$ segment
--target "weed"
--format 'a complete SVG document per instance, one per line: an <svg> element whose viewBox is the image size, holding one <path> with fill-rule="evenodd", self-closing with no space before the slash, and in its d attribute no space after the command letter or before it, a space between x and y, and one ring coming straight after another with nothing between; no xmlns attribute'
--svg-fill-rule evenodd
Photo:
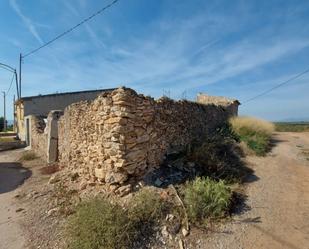
<svg viewBox="0 0 309 249"><path fill-rule="evenodd" d="M230 206L232 195L230 188L221 180L217 182L208 178L196 178L195 180L190 182L186 184L184 191L184 201L187 210L188 216L191 222L199 224L203 223L206 218L219 218L225 216Z"/></svg>
<svg viewBox="0 0 309 249"><path fill-rule="evenodd" d="M118 204L113 203L109 200L105 198L101 199L97 198L84 202L77 206L76 210L69 220L66 231L68 238L69 248L80 249L94 249L131 248L133 244L146 243L154 234L155 229L165 215L164 209L165 205L160 196L156 191L145 188L137 192L127 204L126 209Z"/></svg>
<svg viewBox="0 0 309 249"><path fill-rule="evenodd" d="M197 165L196 169L198 170L200 175L207 176L217 179L224 179L230 182L237 182L241 181L250 173L253 171L245 166L240 157L241 152L240 149L234 140L220 136L214 136L206 139L205 140L202 145L194 147L191 152L187 156L188 160L196 163Z"/></svg>
<svg viewBox="0 0 309 249"><path fill-rule="evenodd" d="M130 220L125 210L120 205L111 203L105 199L99 199L97 198L83 203L78 206L75 214L72 215L69 219L67 230L69 241L68 247L74 249L112 249L116 248L123 249L129 248L136 235L136 230L135 225Z"/></svg>
<svg viewBox="0 0 309 249"><path fill-rule="evenodd" d="M163 217L164 204L162 200L161 199L159 194L153 190L147 188L143 188L132 198L129 209L129 215L131 219L137 222L150 222L156 220L157 220Z"/></svg>
<svg viewBox="0 0 309 249"><path fill-rule="evenodd" d="M253 118L245 117L235 117L230 120L231 125L234 131L239 137L240 141L245 142L250 149L255 152L256 155L262 156L266 154L269 150L270 146L270 141L272 133L274 130L274 126L272 123L262 120Z"/></svg>
<svg viewBox="0 0 309 249"><path fill-rule="evenodd" d="M26 151L26 153L25 151L21 157L20 157L19 161L30 161L35 159L38 158L36 154L32 151Z"/></svg>

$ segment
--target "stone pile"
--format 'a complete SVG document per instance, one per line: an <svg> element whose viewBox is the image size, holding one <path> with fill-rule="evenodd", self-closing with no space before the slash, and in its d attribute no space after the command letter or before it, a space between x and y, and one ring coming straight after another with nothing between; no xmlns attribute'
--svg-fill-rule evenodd
<svg viewBox="0 0 309 249"><path fill-rule="evenodd" d="M216 105L205 105L187 101L174 101L167 98L162 98L158 100L138 94L133 90L125 88L120 88L110 92L104 93L91 102L81 102L73 104L66 108L58 123L58 141L60 163L88 181L98 181L115 185L124 185L132 179L136 179L142 177L148 172L160 166L168 152L182 150L187 146L202 139L206 135L228 119L230 115L224 108Z"/></svg>

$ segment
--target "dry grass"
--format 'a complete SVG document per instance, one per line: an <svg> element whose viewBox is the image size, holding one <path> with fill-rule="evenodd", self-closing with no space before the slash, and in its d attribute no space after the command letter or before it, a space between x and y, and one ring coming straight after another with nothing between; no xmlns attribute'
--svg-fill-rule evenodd
<svg viewBox="0 0 309 249"><path fill-rule="evenodd" d="M131 245L136 236L136 229L134 225L130 220L125 210L119 204L113 204L106 199L101 199L97 198L80 204L77 208L76 213L70 217L67 227L68 244L68 248L77 249L103 249L101 248L112 249L116 248L123 249L130 248Z"/></svg>
<svg viewBox="0 0 309 249"><path fill-rule="evenodd" d="M274 132L275 128L275 125L272 123L265 120L260 119L251 117L235 117L229 120L235 132L240 133L243 128L247 128L253 130L258 133L262 133L265 134L270 135Z"/></svg>
<svg viewBox="0 0 309 249"><path fill-rule="evenodd" d="M238 136L240 141L246 143L247 147L251 150L257 155L262 156L268 152L270 148L270 144L272 133L274 132L275 128L274 124L264 120L248 117L233 117L230 121L233 130Z"/></svg>
<svg viewBox="0 0 309 249"><path fill-rule="evenodd" d="M78 205L74 213L70 217L66 227L66 232L68 248L81 249L112 249L117 248L121 249L132 248L136 244L143 243L147 244L150 237L154 236L155 227L158 227L161 221L165 217L164 208L164 204L158 193L153 190L147 189L142 189L133 196L126 209L117 202L113 203L110 199L97 197L83 202ZM145 247L137 247L140 248L147 248Z"/></svg>
<svg viewBox="0 0 309 249"><path fill-rule="evenodd" d="M129 215L131 219L137 222L149 222L160 219L163 215L164 205L163 201L160 199L160 195L156 192L153 190L145 188L143 188L137 193L135 195L132 199L129 208Z"/></svg>
<svg viewBox="0 0 309 249"><path fill-rule="evenodd" d="M15 142L16 140L14 136L2 136L4 137L0 137L0 143L2 143Z"/></svg>
<svg viewBox="0 0 309 249"><path fill-rule="evenodd" d="M25 151L19 160L20 161L30 161L35 159L38 158L36 154L32 151L26 151L26 153Z"/></svg>

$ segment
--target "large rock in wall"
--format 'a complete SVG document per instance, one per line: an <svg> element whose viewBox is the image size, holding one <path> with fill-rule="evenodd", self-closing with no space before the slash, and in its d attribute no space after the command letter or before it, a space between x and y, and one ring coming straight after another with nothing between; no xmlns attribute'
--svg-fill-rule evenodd
<svg viewBox="0 0 309 249"><path fill-rule="evenodd" d="M186 101L174 101L167 98L162 98L158 100L138 94L130 89L120 88L109 93L104 93L92 102L81 102L73 104L66 108L58 123L59 155L60 163L81 175L88 180L97 180L111 184L122 184L132 178L139 178L162 163L168 150L181 150L194 141L199 141L213 129L227 120L230 114L225 109L217 105L207 105Z"/></svg>

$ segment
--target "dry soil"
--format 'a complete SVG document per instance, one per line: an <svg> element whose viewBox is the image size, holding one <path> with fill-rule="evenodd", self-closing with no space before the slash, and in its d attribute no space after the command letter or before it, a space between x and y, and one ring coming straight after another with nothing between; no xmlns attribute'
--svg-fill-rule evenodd
<svg viewBox="0 0 309 249"><path fill-rule="evenodd" d="M249 165L255 170L255 174L245 186L247 198L244 206L240 213L233 216L232 220L228 220L217 227L212 231L188 236L185 242L186 248L212 249L216 248L229 249L256 249L260 248L273 249L285 248L290 249L305 249L309 247L309 133L275 133L274 138L274 146L271 153L264 157L256 157L252 156L248 158ZM16 249L27 248L26 241L23 231L18 224L27 217L27 209L19 199L18 194L24 191L40 195L40 185L46 184L47 179L41 180L41 176L34 174L23 184L24 180L31 175L31 170L16 162L23 150L0 152L0 249ZM44 203L39 197L37 204ZM50 248L45 244L44 248ZM47 229L44 234L48 233Z"/></svg>

